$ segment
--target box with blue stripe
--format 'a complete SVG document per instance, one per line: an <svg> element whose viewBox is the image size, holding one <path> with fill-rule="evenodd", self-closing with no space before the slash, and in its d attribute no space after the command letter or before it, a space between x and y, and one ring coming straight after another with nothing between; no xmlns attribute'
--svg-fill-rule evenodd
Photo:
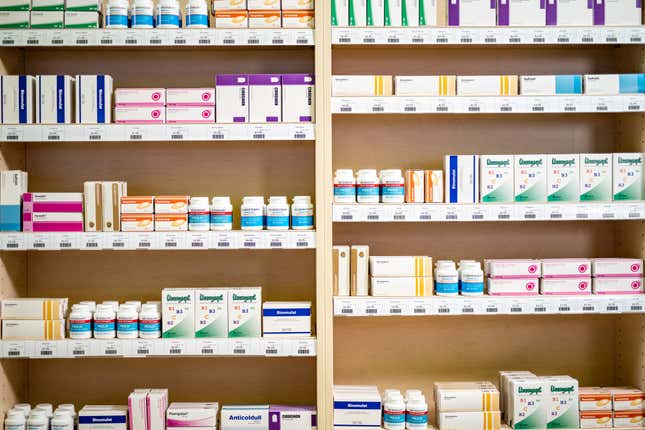
<svg viewBox="0 0 645 430"><path fill-rule="evenodd" d="M445 195L446 203L478 203L479 199L479 155L446 155L444 159L445 181Z"/></svg>
<svg viewBox="0 0 645 430"><path fill-rule="evenodd" d="M73 122L72 114L73 110L73 93L74 78L66 75L39 75L36 79L36 121L41 124L69 124Z"/></svg>
<svg viewBox="0 0 645 430"><path fill-rule="evenodd" d="M334 407L333 426L334 430L381 429L382 404L380 395L377 386L353 386L335 385L333 389L333 403Z"/></svg>
<svg viewBox="0 0 645 430"><path fill-rule="evenodd" d="M264 302L262 311L263 319L263 336L268 337L306 337L311 336L311 302L297 302Z"/></svg>
<svg viewBox="0 0 645 430"><path fill-rule="evenodd" d="M533 96L558 95L567 94L582 94L582 75L529 75L520 77L520 95Z"/></svg>

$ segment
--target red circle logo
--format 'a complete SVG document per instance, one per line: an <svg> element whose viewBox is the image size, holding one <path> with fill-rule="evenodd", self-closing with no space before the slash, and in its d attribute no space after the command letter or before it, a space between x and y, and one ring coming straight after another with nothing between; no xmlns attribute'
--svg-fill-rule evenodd
<svg viewBox="0 0 645 430"><path fill-rule="evenodd" d="M583 291L587 289L588 287L588 283L585 281L579 283L578 288L581 291Z"/></svg>
<svg viewBox="0 0 645 430"><path fill-rule="evenodd" d="M638 272L640 268L640 264L632 264L630 268L632 272Z"/></svg>
<svg viewBox="0 0 645 430"><path fill-rule="evenodd" d="M533 282L528 282L526 285L526 289L527 291L531 291L535 289L535 283Z"/></svg>
<svg viewBox="0 0 645 430"><path fill-rule="evenodd" d="M586 273L588 269L588 266L586 264L582 264L578 266L578 269L579 273Z"/></svg>
<svg viewBox="0 0 645 430"><path fill-rule="evenodd" d="M530 265L528 268L528 272L532 274L537 272L537 265Z"/></svg>
<svg viewBox="0 0 645 430"><path fill-rule="evenodd" d="M212 115L211 114L210 110L204 110L201 115L203 119L204 118L206 119L208 118Z"/></svg>
<svg viewBox="0 0 645 430"><path fill-rule="evenodd" d="M636 280L631 283L631 288L635 290L639 289L641 285L641 282Z"/></svg>
<svg viewBox="0 0 645 430"><path fill-rule="evenodd" d="M151 112L151 116L155 119L159 118L161 115L161 111L159 110L154 110Z"/></svg>
<svg viewBox="0 0 645 430"><path fill-rule="evenodd" d="M211 99L211 94L207 92L202 94L202 99L203 101L207 101Z"/></svg>
<svg viewBox="0 0 645 430"><path fill-rule="evenodd" d="M159 101L161 98L161 93L159 92L154 92L152 95L152 100L155 101Z"/></svg>

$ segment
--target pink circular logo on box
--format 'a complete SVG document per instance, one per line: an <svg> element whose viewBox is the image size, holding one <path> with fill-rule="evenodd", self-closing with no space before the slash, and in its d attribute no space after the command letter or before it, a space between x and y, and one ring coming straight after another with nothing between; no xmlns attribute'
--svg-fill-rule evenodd
<svg viewBox="0 0 645 430"><path fill-rule="evenodd" d="M212 115L211 114L210 110L204 110L201 115L203 119L204 118L206 119L208 118Z"/></svg>
<svg viewBox="0 0 645 430"><path fill-rule="evenodd" d="M161 93L159 92L156 92L152 93L152 100L155 101L159 101L161 98Z"/></svg>
<svg viewBox="0 0 645 430"><path fill-rule="evenodd" d="M151 112L151 116L155 119L159 118L161 115L161 111L159 110L154 110Z"/></svg>
<svg viewBox="0 0 645 430"><path fill-rule="evenodd" d="M579 283L578 288L581 291L583 291L587 289L588 287L588 283L585 281Z"/></svg>
<svg viewBox="0 0 645 430"><path fill-rule="evenodd" d="M631 283L631 288L635 290L639 289L641 285L641 282L637 280L636 280Z"/></svg>
<svg viewBox="0 0 645 430"><path fill-rule="evenodd" d="M533 282L528 282L526 285L526 287L527 291L531 291L535 289L535 283Z"/></svg>
<svg viewBox="0 0 645 430"><path fill-rule="evenodd" d="M528 268L528 272L532 274L535 273L536 273L537 269L537 265L530 265Z"/></svg>
<svg viewBox="0 0 645 430"><path fill-rule="evenodd" d="M579 273L586 273L588 269L588 266L586 264L582 264L578 266L578 269Z"/></svg>
<svg viewBox="0 0 645 430"><path fill-rule="evenodd" d="M638 264L632 264L630 268L632 272L638 272L640 268L640 265Z"/></svg>
<svg viewBox="0 0 645 430"><path fill-rule="evenodd" d="M211 94L207 92L202 94L202 100L205 101L209 101L211 98Z"/></svg>

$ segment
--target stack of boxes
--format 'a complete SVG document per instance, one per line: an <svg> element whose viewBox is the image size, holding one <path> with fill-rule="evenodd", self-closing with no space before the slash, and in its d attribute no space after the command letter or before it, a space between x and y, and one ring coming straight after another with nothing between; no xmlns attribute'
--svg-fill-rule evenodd
<svg viewBox="0 0 645 430"><path fill-rule="evenodd" d="M121 230L121 223L119 211L119 203L122 196L127 196L127 182L121 181L88 181L83 183L84 191L83 196L85 209L84 224L85 231L90 232L117 232Z"/></svg>
<svg viewBox="0 0 645 430"><path fill-rule="evenodd" d="M28 193L23 194L23 231L28 232L83 232L83 193Z"/></svg>
<svg viewBox="0 0 645 430"><path fill-rule="evenodd" d="M86 405L79 411L78 418L78 430L128 430L127 417L128 419L128 407L116 405Z"/></svg>
<svg viewBox="0 0 645 430"><path fill-rule="evenodd" d="M168 88L166 91L166 122L170 124L177 123L213 123L215 118L215 88Z"/></svg>
<svg viewBox="0 0 645 430"><path fill-rule="evenodd" d="M136 389L128 396L128 408L129 430L165 430L166 416L165 416L168 403L168 389Z"/></svg>
<svg viewBox="0 0 645 430"><path fill-rule="evenodd" d="M21 231L21 222L22 216L21 209L22 195L28 191L28 176L27 172L16 170L0 171L0 231Z"/></svg>
<svg viewBox="0 0 645 430"><path fill-rule="evenodd" d="M643 284L643 261L640 259L604 258L606 259L592 259L593 289L594 294L641 294L645 291Z"/></svg>
<svg viewBox="0 0 645 430"><path fill-rule="evenodd" d="M306 0L213 0L213 9L215 17L215 28L314 28L314 0Z"/></svg>
<svg viewBox="0 0 645 430"><path fill-rule="evenodd" d="M121 231L128 232L144 232L161 231L165 232L178 231L188 231L188 207L190 196L128 196L121 198L120 204L121 222Z"/></svg>
<svg viewBox="0 0 645 430"><path fill-rule="evenodd" d="M495 385L490 382L439 382L434 384L434 390L438 424L440 430L470 430L474 429L491 430L499 430L501 425L500 394Z"/></svg>
<svg viewBox="0 0 645 430"><path fill-rule="evenodd" d="M334 296L369 296L369 246L363 245L354 245L352 246L333 246L333 266L334 270L333 287Z"/></svg>
<svg viewBox="0 0 645 430"><path fill-rule="evenodd" d="M517 260L484 260L484 270L487 276L488 290L488 295L535 295L539 294L539 279L541 275L541 265L539 260Z"/></svg>
<svg viewBox="0 0 645 430"><path fill-rule="evenodd" d="M166 92L165 88L120 88L115 90L115 107L114 111L115 123L130 124L128 123L145 124L162 124L166 122Z"/></svg>
<svg viewBox="0 0 645 430"><path fill-rule="evenodd" d="M217 402L209 403L186 403L172 402L166 412L166 430L216 430L218 411L219 407Z"/></svg>
<svg viewBox="0 0 645 430"><path fill-rule="evenodd" d="M414 297L433 296L433 290L432 258L427 256L369 256L371 296L375 296Z"/></svg>
<svg viewBox="0 0 645 430"><path fill-rule="evenodd" d="M155 231L167 232L172 231L188 231L188 207L190 196L183 196L156 196L154 200L154 225Z"/></svg>
<svg viewBox="0 0 645 430"><path fill-rule="evenodd" d="M27 28L38 29L81 28L85 29L94 28L99 28L100 16L100 0L4 0L0 9L0 28Z"/></svg>
<svg viewBox="0 0 645 430"><path fill-rule="evenodd" d="M541 263L542 271L542 277L540 285L540 293L544 295L563 295L592 294L591 269L591 261L588 259L543 259Z"/></svg>
<svg viewBox="0 0 645 430"><path fill-rule="evenodd" d="M68 300L62 298L56 299L19 298L15 299L3 299L0 303L0 319L2 319L2 340L59 340L65 338L65 317L67 310Z"/></svg>
<svg viewBox="0 0 645 430"><path fill-rule="evenodd" d="M334 408L333 423L334 428L349 428L347 429L369 428L380 429L382 420L382 400L377 386L356 386L334 385L333 390L333 404Z"/></svg>

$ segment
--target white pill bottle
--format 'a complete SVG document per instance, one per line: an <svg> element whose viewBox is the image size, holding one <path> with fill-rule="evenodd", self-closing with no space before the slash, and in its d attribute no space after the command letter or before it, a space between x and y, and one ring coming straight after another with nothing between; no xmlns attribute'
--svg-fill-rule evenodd
<svg viewBox="0 0 645 430"><path fill-rule="evenodd" d="M117 338L122 339L135 339L138 337L139 323L139 316L135 306L133 305L124 304L119 307L117 315L117 326L116 330Z"/></svg>
<svg viewBox="0 0 645 430"><path fill-rule="evenodd" d="M209 27L209 20L208 22L209 12L208 5L206 0L188 0L185 9L185 19L187 28L204 29Z"/></svg>
<svg viewBox="0 0 645 430"><path fill-rule="evenodd" d="M154 28L154 15L155 13L153 0L133 0L131 6L131 24L132 28L145 29L149 29Z"/></svg>
<svg viewBox="0 0 645 430"><path fill-rule="evenodd" d="M212 198L210 211L210 230L217 231L225 231L232 230L233 216L233 210L230 198L229 196L216 196Z"/></svg>
<svg viewBox="0 0 645 430"><path fill-rule="evenodd" d="M240 218L241 230L263 230L265 222L266 208L264 201L264 197L260 196L248 196L243 198L243 199L240 211L241 215Z"/></svg>
<svg viewBox="0 0 645 430"><path fill-rule="evenodd" d="M290 207L286 196L271 196L269 199L269 203L266 208L267 220L266 222L268 230L288 230L290 225L289 221Z"/></svg>
<svg viewBox="0 0 645 430"><path fill-rule="evenodd" d="M7 416L4 422L4 430L26 430L26 419L23 411L19 410L10 410L7 414Z"/></svg>
<svg viewBox="0 0 645 430"><path fill-rule="evenodd" d="M155 339L161 337L161 317L158 306L154 304L145 304L141 306L141 311L139 315L139 337L143 339Z"/></svg>
<svg viewBox="0 0 645 430"><path fill-rule="evenodd" d="M156 7L155 19L157 28L164 29L176 29L181 28L182 24L181 13L179 4L177 0L160 0Z"/></svg>
<svg viewBox="0 0 645 430"><path fill-rule="evenodd" d="M310 196L294 196L292 201L293 201L291 208L291 225L293 230L312 230L314 227L314 208Z"/></svg>
<svg viewBox="0 0 645 430"><path fill-rule="evenodd" d="M456 296L459 294L458 273L454 262L447 260L440 260L436 262L435 279L435 293L439 296Z"/></svg>
<svg viewBox="0 0 645 430"><path fill-rule="evenodd" d="M406 406L406 428L412 430L424 430L428 428L428 406L424 396L413 396L408 402Z"/></svg>
<svg viewBox="0 0 645 430"><path fill-rule="evenodd" d="M106 18L106 28L117 29L127 29L129 25L129 15L130 9L128 0L109 0L105 10Z"/></svg>
<svg viewBox="0 0 645 430"><path fill-rule="evenodd" d="M81 304L73 304L69 319L69 337L72 339L88 339L92 337L92 313L89 306Z"/></svg>
<svg viewBox="0 0 645 430"><path fill-rule="evenodd" d="M460 275L460 291L463 296L482 296L484 293L484 274L479 262L471 261L464 263Z"/></svg>
<svg viewBox="0 0 645 430"><path fill-rule="evenodd" d="M358 171L356 182L357 198L357 203L379 203L380 199L380 181L375 169L362 169Z"/></svg>
<svg viewBox="0 0 645 430"><path fill-rule="evenodd" d="M352 169L337 169L334 178L334 203L356 203L356 181Z"/></svg>
<svg viewBox="0 0 645 430"><path fill-rule="evenodd" d="M116 317L114 309L111 304L99 304L94 314L94 338L99 339L111 339L116 337Z"/></svg>
<svg viewBox="0 0 645 430"><path fill-rule="evenodd" d="M400 393L392 393L384 403L383 412L383 422L385 430L404 430L405 426L406 406L403 397Z"/></svg>
<svg viewBox="0 0 645 430"><path fill-rule="evenodd" d="M400 204L404 203L405 193L404 179L402 175L402 171L399 169L389 169L381 171L380 180L381 186L380 184L381 201L384 203L393 203Z"/></svg>

